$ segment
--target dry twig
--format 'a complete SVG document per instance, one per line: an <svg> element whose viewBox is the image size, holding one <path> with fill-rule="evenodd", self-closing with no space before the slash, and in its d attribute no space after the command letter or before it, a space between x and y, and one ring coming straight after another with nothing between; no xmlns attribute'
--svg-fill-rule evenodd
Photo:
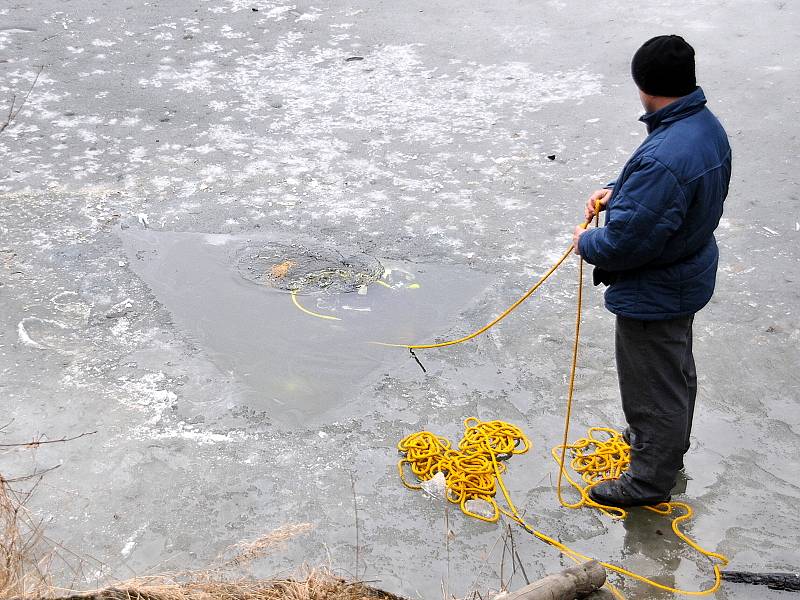
<svg viewBox="0 0 800 600"><path fill-rule="evenodd" d="M60 467L62 465L56 465L47 469L36 471L28 475L18 477L9 479L5 479L0 473L0 483L6 483L4 484L26 481L36 478L40 478L44 475Z"/></svg>
<svg viewBox="0 0 800 600"><path fill-rule="evenodd" d="M358 575L360 559L360 535L358 517L358 511L357 498L355 486L355 479L353 471L349 471L351 488L353 499L353 504L355 524L355 563L354 576L357 581L358 579Z"/></svg>
<svg viewBox="0 0 800 600"><path fill-rule="evenodd" d="M0 444L0 447L5 448L17 447L30 448L36 448L44 444L62 443L72 441L87 436L96 434L97 430L94 431L81 433L81 434L69 437L64 437L56 439L45 439L45 436L43 435L36 439L29 442L7 443Z"/></svg>
<svg viewBox="0 0 800 600"><path fill-rule="evenodd" d="M34 79L27 93L15 111L14 110L16 102L16 94L12 95L11 103L8 115L5 121L0 123L0 133L2 133L17 117L26 103L38 80L43 70L44 66L40 65L37 71Z"/></svg>

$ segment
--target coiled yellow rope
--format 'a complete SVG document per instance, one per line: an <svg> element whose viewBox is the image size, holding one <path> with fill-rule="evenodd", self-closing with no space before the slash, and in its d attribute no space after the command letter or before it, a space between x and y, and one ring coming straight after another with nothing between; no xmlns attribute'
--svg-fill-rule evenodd
<svg viewBox="0 0 800 600"><path fill-rule="evenodd" d="M580 476L585 485L581 486L573 480L563 467L561 450L565 447L560 445L553 448L551 452L556 462L560 467L560 473L580 495L580 500L574 503L569 503L562 497L560 481L557 488L560 503L567 508L578 508L582 506L589 506L597 509L609 516L616 519L624 518L627 514L626 510L615 507L608 507L595 502L588 495L588 489L602 481L618 478L630 463L630 448L619 432L609 428L595 427L589 429L586 437L566 446L566 450L572 454L570 465L573 471ZM598 432L606 433L606 439L595 437Z"/></svg>
<svg viewBox="0 0 800 600"><path fill-rule="evenodd" d="M450 441L427 431L410 434L398 443L398 449L404 456L398 463L398 469L401 480L406 487L417 490L422 487L408 482L405 472L406 465L419 481L428 481L441 472L445 478L445 496L448 501L458 505L466 515L488 522L497 522L501 511L495 499L497 476L505 471L505 466L498 461L498 457L526 453L530 448L530 442L521 430L515 426L501 421L482 422L471 416L464 421L465 432L456 450L452 449ZM470 501L484 501L492 508L492 516L488 517L472 510L466 504Z"/></svg>
<svg viewBox="0 0 800 600"><path fill-rule="evenodd" d="M457 449L453 450L449 441L428 431L413 433L399 442L398 449L403 456L397 465L402 483L411 489L421 489L419 485L408 482L404 471L407 466L420 482L430 480L439 472L444 474L447 500L458 505L466 515L488 522L496 522L502 513L537 538L553 546L576 563L591 559L530 526L518 512L503 481L502 475L506 469L499 459L527 452L531 446L530 441L518 427L502 421L483 422L471 417L465 420L465 433ZM563 443L552 449L552 455L559 466L557 493L561 505L572 510L586 506L596 508L612 518L621 519L627 516L627 511L621 508L605 506L593 501L588 494L590 488L600 482L618 477L630 464L630 448L618 432L607 428L590 428L587 437L568 445L582 313L583 259L579 263L579 279L575 329L566 408ZM724 555L706 550L681 531L679 525L691 518L693 511L687 503L670 502L644 508L665 516L671 516L677 511L684 511L671 519L671 527L675 535L697 551L713 561L714 584L703 590L685 590L665 585L611 563L600 562L606 569L668 592L694 596L710 595L718 590L721 584L720 568L729 562ZM565 260L573 249L572 244L546 274L517 301L489 324L462 338L436 344L418 345L388 344L384 345L421 349L444 347L467 341L483 333L504 318L540 287ZM572 503L565 500L562 493L562 477L580 494L579 500ZM491 516L482 515L469 508L468 502L477 500L487 502L492 510ZM584 484L579 484L566 472L565 463L568 451L573 456L569 464ZM502 508L496 501L497 486L501 491L508 509ZM614 586L607 584L618 598L624 598ZM605 439L596 436L605 432Z"/></svg>

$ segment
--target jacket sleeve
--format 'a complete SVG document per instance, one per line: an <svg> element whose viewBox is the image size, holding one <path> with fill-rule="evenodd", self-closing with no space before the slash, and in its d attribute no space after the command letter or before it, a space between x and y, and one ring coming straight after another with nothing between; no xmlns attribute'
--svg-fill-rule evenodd
<svg viewBox="0 0 800 600"><path fill-rule="evenodd" d="M579 250L582 257L588 262L609 271L622 271L637 268L657 258L661 254L666 243L683 222L688 208L688 203L679 182L671 171L656 159L645 157L638 164L611 201L609 218L604 227L589 230L580 237Z"/></svg>

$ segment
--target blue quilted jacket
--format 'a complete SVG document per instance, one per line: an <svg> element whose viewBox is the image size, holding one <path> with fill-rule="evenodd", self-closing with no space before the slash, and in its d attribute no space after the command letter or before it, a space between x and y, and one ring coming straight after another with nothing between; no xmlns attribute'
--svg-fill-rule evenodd
<svg viewBox="0 0 800 600"><path fill-rule="evenodd" d="M647 125L648 136L627 162L615 183L607 206L605 226L589 230L580 237L579 250L584 259L595 266L595 278L610 284L605 295L606 307L615 314L642 320L662 320L692 315L706 305L714 291L719 250L713 233L722 215L731 173L731 152L725 130L707 107L702 89L698 87L694 92L655 112L646 114L639 119Z"/></svg>

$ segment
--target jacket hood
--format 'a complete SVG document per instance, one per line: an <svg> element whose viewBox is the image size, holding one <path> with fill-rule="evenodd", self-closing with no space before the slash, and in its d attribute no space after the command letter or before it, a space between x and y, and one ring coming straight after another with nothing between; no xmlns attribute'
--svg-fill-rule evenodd
<svg viewBox="0 0 800 600"><path fill-rule="evenodd" d="M648 133L650 133L661 125L679 120L696 113L704 107L707 101L702 88L698 86L691 94L684 96L670 104L657 111L645 114L638 119L645 123L647 127Z"/></svg>

